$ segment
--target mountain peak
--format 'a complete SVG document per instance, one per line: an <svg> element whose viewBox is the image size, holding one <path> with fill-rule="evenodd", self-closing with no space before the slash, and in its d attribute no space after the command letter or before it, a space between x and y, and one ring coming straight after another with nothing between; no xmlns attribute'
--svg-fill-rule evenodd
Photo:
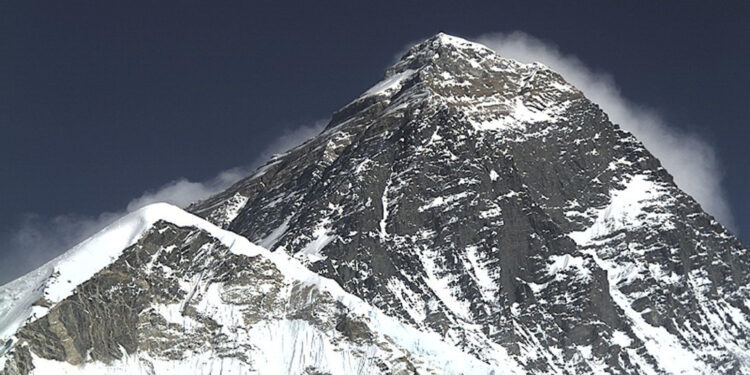
<svg viewBox="0 0 750 375"><path fill-rule="evenodd" d="M499 58L494 51L483 45L458 37L446 34L441 32L411 47L407 52L395 65L388 69L386 76L408 69L417 69L429 65L450 60L472 60L476 63L488 58Z"/></svg>
<svg viewBox="0 0 750 375"><path fill-rule="evenodd" d="M0 375L111 373L354 374L596 374L600 373L657 374L750 373L750 271L750 252L676 185L658 161L634 137L609 121L603 110L542 64L524 64L502 57L481 45L441 33L411 48L374 87L336 113L326 131L278 157L222 193L188 208L196 217L170 205L149 206L122 219L44 267L0 289Z"/></svg>
<svg viewBox="0 0 750 375"><path fill-rule="evenodd" d="M537 374L618 372L623 373L750 373L747 339L750 325L748 273L735 270L750 269L747 250L676 186L657 160L634 137L610 122L603 111L555 72L540 64L524 64L502 57L483 46L441 33L414 46L386 72L384 79L335 114L327 130L221 194L193 207L193 211L275 251L289 253L318 273L335 280L347 290L420 329L433 331L486 362L503 366L509 356L518 362L522 373ZM236 209L234 196L245 204Z"/></svg>
<svg viewBox="0 0 750 375"><path fill-rule="evenodd" d="M451 35L441 32L427 39L422 43L418 44L415 48L424 48L428 46L435 48L436 47L446 47L464 50L472 50L489 52L493 52L491 49L481 44L473 42L463 38Z"/></svg>
<svg viewBox="0 0 750 375"><path fill-rule="evenodd" d="M373 108L380 108L385 113L399 115L425 103L435 108L447 106L460 112L476 129L509 129L524 130L524 124L558 120L558 115L575 100L583 98L583 94L550 69L539 63L526 64L502 57L486 46L444 33L439 33L409 49L400 60L386 70L384 78L335 114L329 128L334 127L363 111L368 112Z"/></svg>

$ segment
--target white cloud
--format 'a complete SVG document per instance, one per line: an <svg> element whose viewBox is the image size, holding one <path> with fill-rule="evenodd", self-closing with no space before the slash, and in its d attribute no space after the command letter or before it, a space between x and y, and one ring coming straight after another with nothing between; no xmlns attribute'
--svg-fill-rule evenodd
<svg viewBox="0 0 750 375"><path fill-rule="evenodd" d="M658 158L673 177L678 186L697 200L705 211L713 215L726 226L734 229L735 222L722 185L723 172L714 150L710 144L696 135L687 133L666 123L655 111L634 103L623 96L610 75L592 70L576 57L562 52L557 47L522 32L515 32L508 34L502 33L484 34L476 40L494 50L502 56L514 59L524 63L541 62L560 74L606 112L612 121L633 134Z"/></svg>
<svg viewBox="0 0 750 375"><path fill-rule="evenodd" d="M202 182L195 182L182 178L170 182L152 191L148 191L128 203L126 211L130 212L152 203L161 202L167 202L184 208L191 203L207 198L224 190L242 178L248 176L256 169L267 161L275 154L285 152L301 144L320 133L328 122L328 120L320 120L311 124L298 127L287 131L270 143L260 152L256 161L246 166L238 167L223 171L213 178Z"/></svg>
<svg viewBox="0 0 750 375"><path fill-rule="evenodd" d="M0 284L7 282L39 266L95 233L125 214L152 203L165 202L184 207L192 203L209 197L224 190L237 181L252 174L253 171L263 164L275 154L287 151L303 143L321 132L328 121L320 120L285 132L265 147L254 162L248 165L225 170L207 181L197 182L182 178L167 183L156 189L147 191L130 201L123 210L115 212L105 212L97 216L87 216L71 214L49 217L33 214L26 214L17 226L0 234L0 244L3 248L5 258L13 260L0 262Z"/></svg>

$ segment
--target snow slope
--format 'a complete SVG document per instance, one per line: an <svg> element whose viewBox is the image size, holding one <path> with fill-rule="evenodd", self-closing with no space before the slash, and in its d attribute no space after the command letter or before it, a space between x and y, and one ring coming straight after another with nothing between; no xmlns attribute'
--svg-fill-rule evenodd
<svg viewBox="0 0 750 375"><path fill-rule="evenodd" d="M195 226L206 230L223 241L233 241L231 234L216 227L195 216L189 214L174 206L163 203L157 203L142 208L123 217L73 248L34 271L0 288L0 341L6 341L22 324L30 319L38 318L46 313L47 308L32 305L43 297L51 306L71 295L76 287L116 260L126 248L134 244L146 230L159 220L164 220L180 226ZM242 250L248 255L256 255L259 251L257 246L251 245Z"/></svg>
<svg viewBox="0 0 750 375"><path fill-rule="evenodd" d="M132 245L155 223L161 220L183 227L195 227L207 232L229 248L232 253L251 257L262 256L271 261L285 277L329 294L355 314L367 317L388 340L407 350L409 355L419 358L433 368L439 368L448 373L493 374L495 369L458 349L445 343L435 333L425 333L404 325L343 290L335 281L319 276L282 252L271 252L250 242L245 238L225 230L169 204L157 203L145 207L122 218L64 254L29 274L1 288L2 304L0 323L3 341L9 339L25 323L44 315L48 309L32 305L40 298L45 298L51 306L73 293L76 287L116 260L126 248ZM334 373L348 374L353 371L347 364L351 359L333 349L318 332L301 321L280 320L253 327L248 333L263 350L252 354L255 363L267 363L258 373L277 373L281 369L287 369L286 373L301 373L305 368L298 368L301 363L308 363L312 360L336 365L327 367ZM77 366L34 356L35 375L51 371L66 374L111 373L153 373L167 373L224 374L247 373L248 369L228 359L196 358L180 361L150 360L154 367L145 366L139 353L135 359L132 354L108 365L98 362ZM178 313L169 319L183 319ZM161 310L170 310L168 305ZM339 362L337 356L343 356Z"/></svg>

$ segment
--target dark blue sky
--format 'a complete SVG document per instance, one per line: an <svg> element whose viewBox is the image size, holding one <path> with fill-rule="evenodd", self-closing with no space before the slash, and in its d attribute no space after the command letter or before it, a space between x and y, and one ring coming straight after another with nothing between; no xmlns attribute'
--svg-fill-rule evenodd
<svg viewBox="0 0 750 375"><path fill-rule="evenodd" d="M493 2L459 5L455 2L301 2L295 5L266 2L209 2L5 1L0 8L0 227L11 232L25 212L49 216L68 214L90 215L118 210L142 192L183 176L198 181L213 177L218 171L254 161L262 149L286 130L326 117L378 80L403 46L441 31L470 38L487 33L519 30L559 46L562 51L578 56L589 67L612 74L626 98L657 110L670 124L698 134L716 147L725 168L727 190L741 236L750 240L750 204L746 198L750 185L748 138L750 71L750 1L690 4L685 2L622 2L605 5L598 2Z"/></svg>

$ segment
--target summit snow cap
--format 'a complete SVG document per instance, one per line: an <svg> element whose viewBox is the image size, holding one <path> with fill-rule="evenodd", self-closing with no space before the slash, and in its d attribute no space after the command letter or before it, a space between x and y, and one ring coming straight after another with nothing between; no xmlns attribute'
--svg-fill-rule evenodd
<svg viewBox="0 0 750 375"><path fill-rule="evenodd" d="M441 32L413 47L412 50L439 49L453 48L458 50L467 51L472 51L488 53L495 53L493 50L482 44L474 42L455 36L454 36Z"/></svg>
<svg viewBox="0 0 750 375"><path fill-rule="evenodd" d="M544 122L554 123L566 120L560 115L575 101L583 98L583 94L559 75L540 63L523 64L511 59L504 58L485 46L443 33L440 33L409 49L403 57L386 71L385 77L336 114L328 129L338 125L338 120L354 112L371 110L372 104L384 105L385 113L396 115L423 105L435 108L448 107L457 112L477 130L507 131L524 132L528 124Z"/></svg>

